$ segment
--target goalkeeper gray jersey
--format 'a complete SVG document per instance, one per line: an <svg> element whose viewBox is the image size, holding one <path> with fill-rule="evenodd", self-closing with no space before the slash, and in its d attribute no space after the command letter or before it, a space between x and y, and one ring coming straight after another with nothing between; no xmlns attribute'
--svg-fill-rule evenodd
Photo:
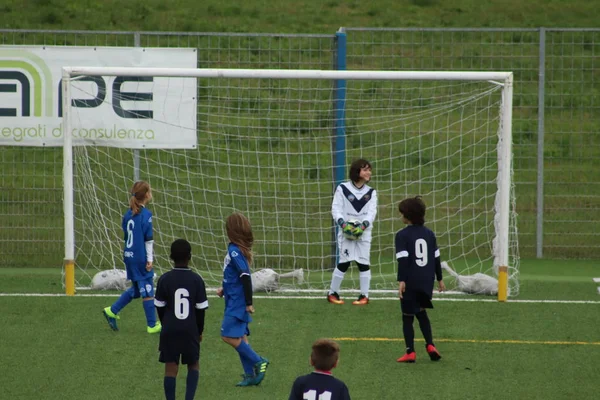
<svg viewBox="0 0 600 400"><path fill-rule="evenodd" d="M372 233L372 228L377 212L377 195L376 190L365 184L361 188L357 188L352 181L347 181L339 185L336 189L332 204L332 217L336 223L341 218L345 221L357 220L361 222L365 221L369 221L369 226L365 231L361 238L364 241L371 241ZM337 235L342 235L341 229Z"/></svg>

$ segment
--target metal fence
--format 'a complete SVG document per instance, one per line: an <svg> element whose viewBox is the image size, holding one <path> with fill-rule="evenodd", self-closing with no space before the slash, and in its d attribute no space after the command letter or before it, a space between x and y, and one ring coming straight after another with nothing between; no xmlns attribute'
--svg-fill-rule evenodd
<svg viewBox="0 0 600 400"><path fill-rule="evenodd" d="M520 250L522 257L575 258L600 258L600 84L600 29L423 29L417 28L395 29L347 28L347 69L396 70L490 70L513 71L515 75L515 93L513 118L514 158ZM214 33L0 30L0 45L187 47L198 48L198 68L286 68L333 69L336 52L335 35L302 35ZM63 254L62 214L61 149L48 148L0 148L0 266L57 266Z"/></svg>

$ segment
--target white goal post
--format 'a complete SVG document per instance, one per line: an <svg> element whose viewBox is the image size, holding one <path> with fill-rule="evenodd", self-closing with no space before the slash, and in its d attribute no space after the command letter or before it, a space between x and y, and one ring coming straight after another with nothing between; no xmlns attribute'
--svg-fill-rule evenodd
<svg viewBox="0 0 600 400"><path fill-rule="evenodd" d="M73 296L80 275L88 277L102 268L122 268L120 220L114 217L125 210L129 186L134 176L124 176L122 159L103 152L97 164L113 172L91 173L91 149L103 147L101 143L74 144L71 126L77 119L77 107L73 105L73 86L82 77L113 77L194 78L198 83L198 106L198 135L218 135L221 131L200 125L212 115L220 113L224 136L199 145L195 153L168 151L168 157L146 151L141 165L149 167L140 177L149 181L156 195L149 209L158 208L155 238L166 237L155 250L163 260L160 268L169 269L168 249L171 239L188 234L203 238L203 223L194 219L203 217L213 239L192 241L195 256L203 253L195 266L201 273L221 263L226 240L218 221L231 210L257 214L251 219L257 244L263 241L256 255L262 266L285 274L306 262L307 284L294 288L321 292L329 285L331 260L335 259L330 211L333 190L343 177L339 174L356 157L368 158L374 165L372 186L380 193L379 215L374 224L372 270L381 267L374 289L391 289L394 283L393 234L401 227L396 204L407 195L423 195L428 206L427 223L441 239L442 258L463 274L484 273L498 278L498 300L505 301L508 295L518 295L518 249L512 161L512 112L513 74L509 72L427 71L357 71L79 67L64 67L62 90L64 146L63 151L65 263L64 274L66 293ZM324 156L335 161L323 174L321 147L310 147L311 141L330 142L342 133L344 148L332 146ZM83 229L80 238L76 222L86 211L101 215L97 234ZM227 169L233 174L210 178L188 162L201 162L204 155L220 159L205 162L213 171ZM76 194L78 187L89 185L90 193L104 192L90 206ZM94 241L83 247L101 253L79 264L81 241ZM294 199L311 195L315 197L300 210L294 209ZM231 145L237 156L224 162L218 152L227 152ZM210 195L198 192L194 185L207 185ZM105 265L92 266L94 259L112 259ZM179 199L170 209L171 191L176 191ZM300 138L278 137L283 132L297 134ZM177 170L164 172L171 162L177 163ZM237 169L260 169L255 175ZM169 180L162 188L152 180ZM85 161L78 174L77 157ZM216 271L208 284L220 281ZM325 140L318 135L322 132L332 132ZM189 211L177 208L189 202ZM83 149L80 156L73 152L78 146ZM78 186L77 175L86 175ZM313 182L319 188L304 189ZM342 90L331 83L343 82ZM343 163L334 160L342 153ZM300 154L306 145L306 159ZM76 204L81 204L81 211L76 213ZM108 180L98 185L95 179ZM340 113L335 101L344 108ZM120 189L123 195L111 194Z"/></svg>

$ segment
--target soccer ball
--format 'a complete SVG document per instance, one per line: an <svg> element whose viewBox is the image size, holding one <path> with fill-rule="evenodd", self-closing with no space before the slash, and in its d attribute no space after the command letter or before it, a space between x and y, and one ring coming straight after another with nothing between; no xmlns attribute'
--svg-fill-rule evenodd
<svg viewBox="0 0 600 400"><path fill-rule="evenodd" d="M356 240L359 238L351 233L354 229L355 228L360 226L361 224L361 222L357 220L350 220L346 223L352 227L351 232L343 231L344 237L345 237L350 240Z"/></svg>

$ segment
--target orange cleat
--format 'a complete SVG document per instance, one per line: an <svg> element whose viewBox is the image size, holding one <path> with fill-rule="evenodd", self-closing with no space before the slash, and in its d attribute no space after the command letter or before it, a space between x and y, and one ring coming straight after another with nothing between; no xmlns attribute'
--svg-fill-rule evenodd
<svg viewBox="0 0 600 400"><path fill-rule="evenodd" d="M365 305L369 303L369 298L361 294L358 298L358 299L352 302L353 305Z"/></svg>
<svg viewBox="0 0 600 400"><path fill-rule="evenodd" d="M441 358L441 356L435 347L431 344L428 344L426 348L427 351L431 360L434 361L439 361Z"/></svg>
<svg viewBox="0 0 600 400"><path fill-rule="evenodd" d="M330 294L328 294L327 299L329 303L337 304L339 305L344 304L344 301L340 299L340 297L338 293L334 292Z"/></svg>
<svg viewBox="0 0 600 400"><path fill-rule="evenodd" d="M410 363L414 363L416 360L416 352L413 351L413 352L408 353L397 359L397 362Z"/></svg>

